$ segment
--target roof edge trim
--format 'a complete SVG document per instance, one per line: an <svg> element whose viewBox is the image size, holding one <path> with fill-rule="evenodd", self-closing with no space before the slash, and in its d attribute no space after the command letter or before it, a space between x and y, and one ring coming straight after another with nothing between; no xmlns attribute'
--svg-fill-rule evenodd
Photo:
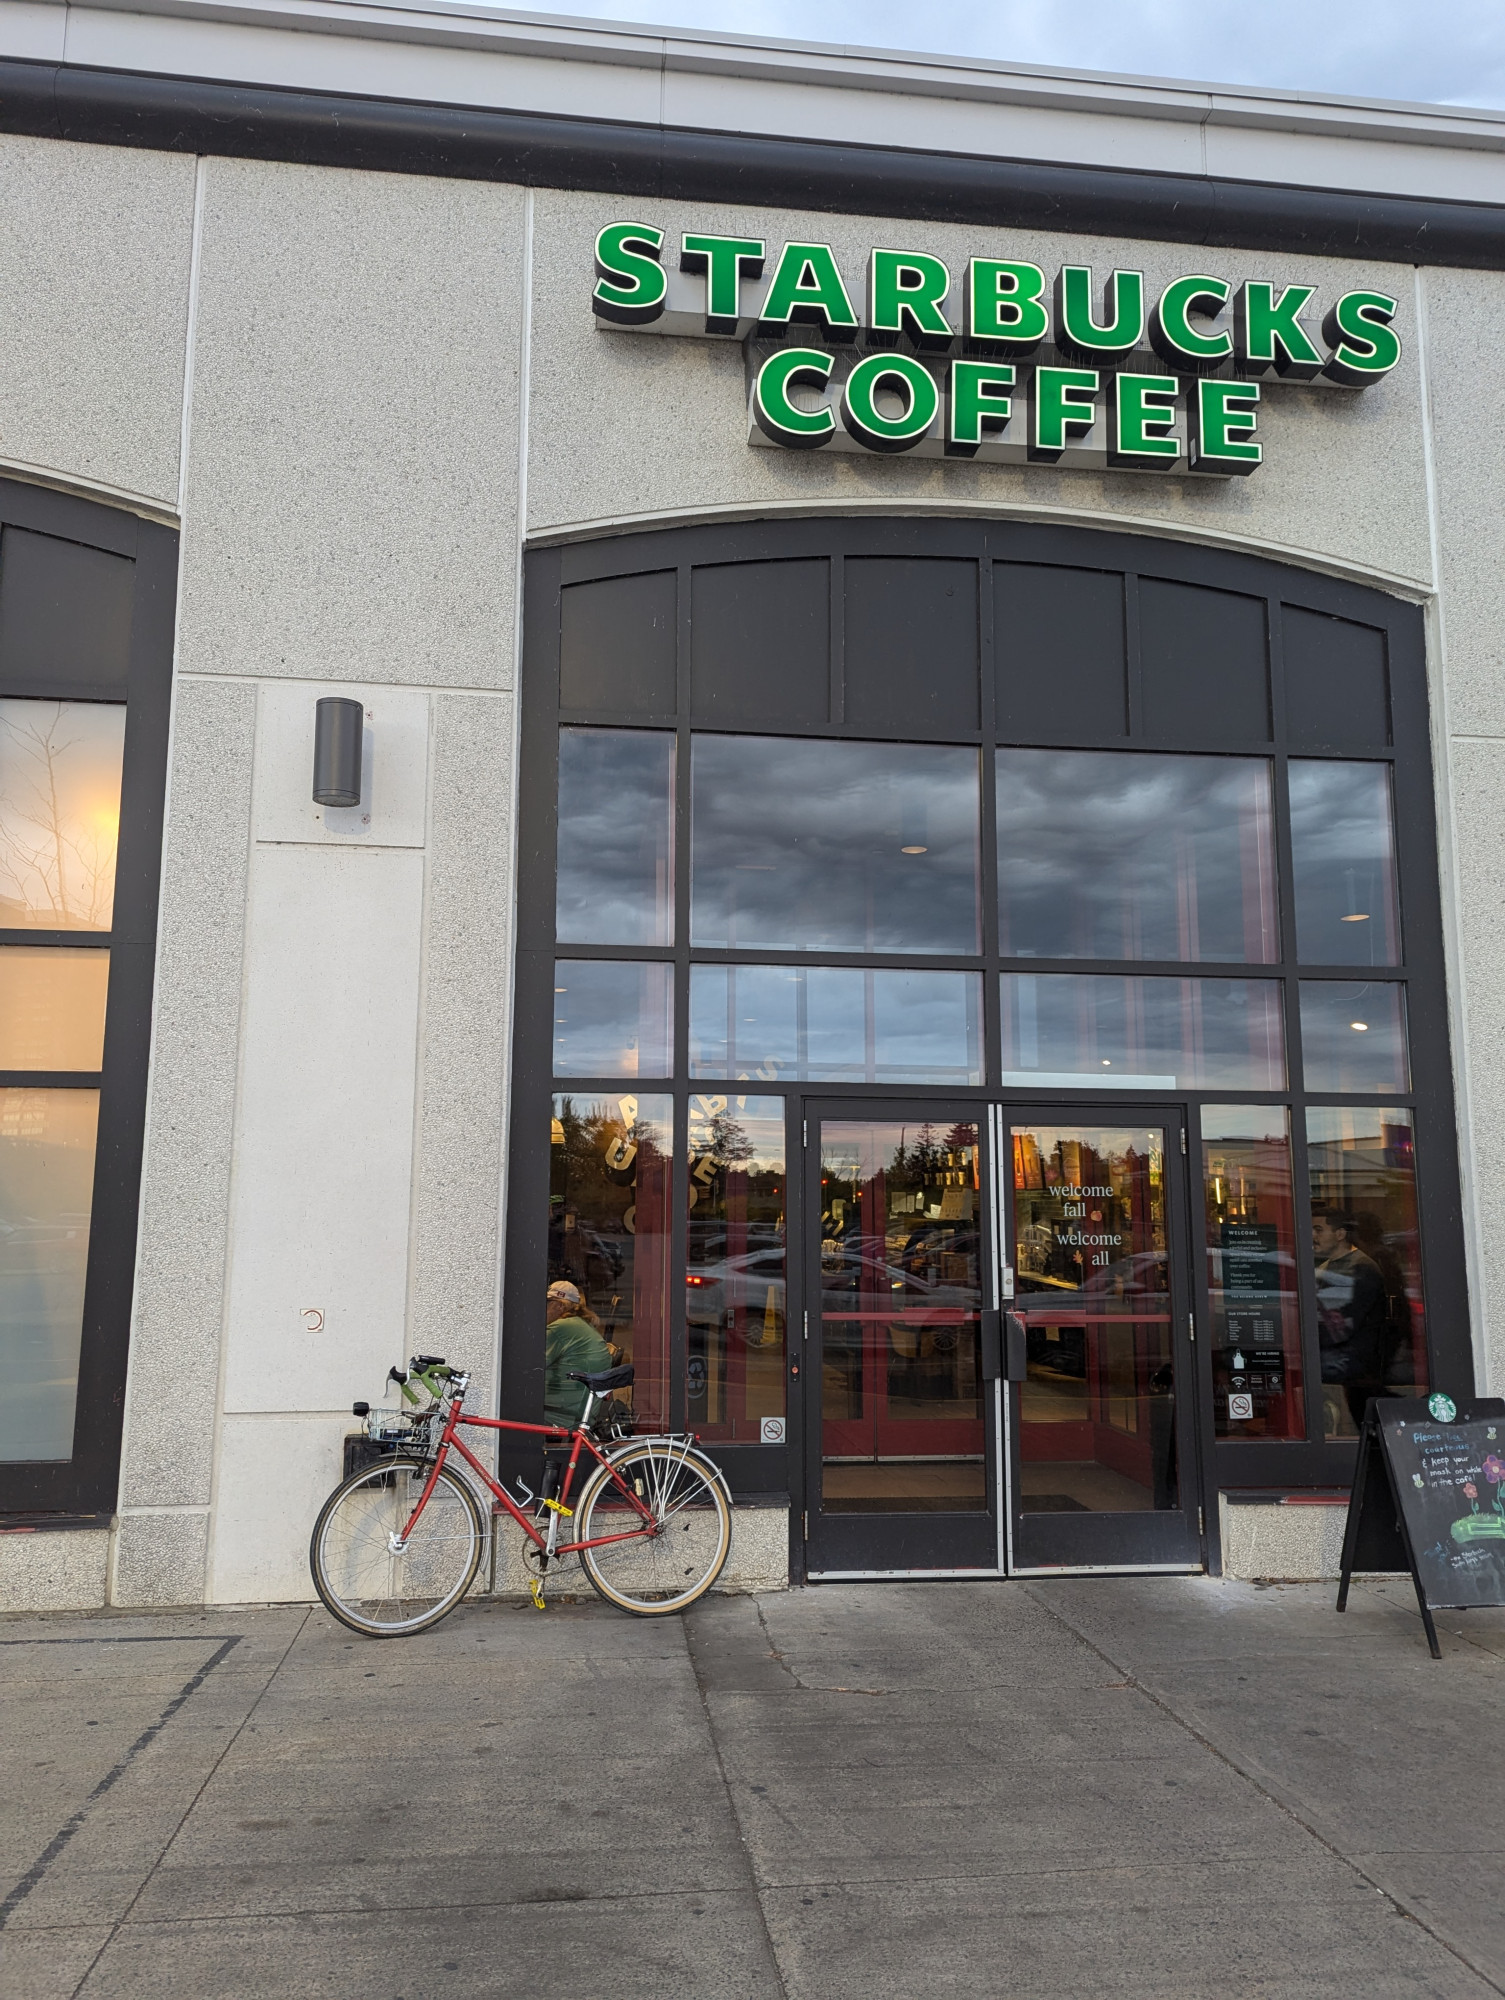
<svg viewBox="0 0 1505 2000"><path fill-rule="evenodd" d="M1496 270L1505 269L1505 205L1362 193L1137 169L1105 168L731 133L329 93L10 59L0 61L0 131L97 144L598 192L622 197L689 200L1186 243L1213 247Z"/></svg>

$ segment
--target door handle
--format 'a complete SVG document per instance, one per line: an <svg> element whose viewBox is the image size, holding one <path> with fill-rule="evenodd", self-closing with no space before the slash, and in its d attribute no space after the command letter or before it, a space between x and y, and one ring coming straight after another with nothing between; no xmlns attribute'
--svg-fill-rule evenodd
<svg viewBox="0 0 1505 2000"><path fill-rule="evenodd" d="M1012 1383L1026 1381L1028 1364L1026 1323L1018 1314L1010 1312L1004 1315L1004 1378Z"/></svg>
<svg viewBox="0 0 1505 2000"><path fill-rule="evenodd" d="M1003 1356L1000 1312L996 1310L984 1310L981 1314L981 1337L980 1341L981 1379L986 1382L997 1380L1003 1374Z"/></svg>

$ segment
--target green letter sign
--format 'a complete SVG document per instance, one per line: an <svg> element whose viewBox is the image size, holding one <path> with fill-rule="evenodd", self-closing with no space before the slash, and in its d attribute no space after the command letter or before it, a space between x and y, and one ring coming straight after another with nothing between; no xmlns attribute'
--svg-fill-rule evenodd
<svg viewBox="0 0 1505 2000"><path fill-rule="evenodd" d="M1095 399L1101 387L1101 375L1096 369L1078 369L1041 366L1035 371L1028 453L1030 458L1053 463L1061 457L1071 436L1085 434L1095 424Z"/></svg>
<svg viewBox="0 0 1505 2000"><path fill-rule="evenodd" d="M981 447L985 431L1001 431L1012 415L1011 390L1015 381L1015 367L1009 362L978 362L959 359L951 363L945 446L946 455L971 456Z"/></svg>
<svg viewBox="0 0 1505 2000"><path fill-rule="evenodd" d="M927 255L875 249L870 256L868 286L868 328L877 345L883 335L896 337L907 331L919 348L946 350L955 336L942 310L950 287L950 271L941 259Z"/></svg>
<svg viewBox="0 0 1505 2000"><path fill-rule="evenodd" d="M597 235L595 247L595 271L598 279L591 302L597 318L623 326L645 325L661 317L668 283L659 259L665 232L645 224L621 223L608 226Z"/></svg>
<svg viewBox="0 0 1505 2000"><path fill-rule="evenodd" d="M778 350L761 365L755 382L752 401L754 420L765 435L777 444L794 449L814 449L826 443L835 431L834 415L827 406L812 412L800 410L789 399L789 390L802 379L823 387L832 371L833 356L815 349L785 348Z"/></svg>
<svg viewBox="0 0 1505 2000"><path fill-rule="evenodd" d="M1037 348L1049 333L1049 319L1043 300L1045 277L1043 270L1034 264L975 258L969 262L965 294L964 333L969 340L995 344L1011 355L1025 355Z"/></svg>
<svg viewBox="0 0 1505 2000"><path fill-rule="evenodd" d="M1262 446L1253 439L1261 390L1258 384L1199 379L1192 407L1190 463L1193 469L1236 475L1252 473L1262 461Z"/></svg>
<svg viewBox="0 0 1505 2000"><path fill-rule="evenodd" d="M1345 386L1362 387L1388 373L1400 358L1401 344L1389 323L1397 310L1397 300L1380 293L1357 291L1342 295L1323 320L1323 334L1333 351L1323 371L1329 378Z"/></svg>
<svg viewBox="0 0 1505 2000"><path fill-rule="evenodd" d="M1174 405L1181 386L1173 377L1121 373L1116 377L1114 398L1110 406L1108 463L1113 466L1130 469L1175 470L1181 456L1181 441L1168 433L1175 419Z"/></svg>
<svg viewBox="0 0 1505 2000"><path fill-rule="evenodd" d="M707 334L735 334L739 323L742 276L753 278L763 274L765 247L762 239L748 239L686 233L681 240L680 269L706 275L705 330Z"/></svg>
<svg viewBox="0 0 1505 2000"><path fill-rule="evenodd" d="M857 333L858 322L830 247L823 244L785 243L762 309L760 328L764 333L777 333L795 322L824 323L831 338L849 340Z"/></svg>
<svg viewBox="0 0 1505 2000"><path fill-rule="evenodd" d="M1314 285L1192 273L1171 276L1150 295L1143 271L1114 268L1100 285L1090 264L1065 263L1053 271L1021 257L970 256L964 267L929 250L875 246L869 251L862 295L828 242L789 241L772 251L761 237L687 230L666 260L666 231L648 221L612 222L596 236L591 312L608 331L743 340L748 386L747 441L789 449L894 454L1226 477L1246 476L1262 464L1262 383L1320 383L1324 393L1355 391L1385 379L1401 363L1400 302L1381 290L1355 289L1320 300ZM1292 425L1312 420L1314 405L1304 397L1288 413Z"/></svg>
<svg viewBox="0 0 1505 2000"><path fill-rule="evenodd" d="M1069 265L1062 267L1055 287L1056 345L1064 353L1090 360L1130 353L1143 342L1146 328L1143 274L1135 270L1114 270L1103 294L1103 322L1095 321L1092 310L1092 273L1090 267Z"/></svg>
<svg viewBox="0 0 1505 2000"><path fill-rule="evenodd" d="M1252 373L1271 369L1285 380L1308 381L1321 372L1322 358L1298 317L1315 293L1312 286L1288 286L1276 297L1274 285L1250 281L1239 289L1234 306L1235 350L1239 367Z"/></svg>
<svg viewBox="0 0 1505 2000"><path fill-rule="evenodd" d="M842 390L842 417L845 428L855 440L873 452L890 453L907 450L927 432L937 413L940 394L934 377L917 361L902 355L879 354L866 357L853 367ZM884 388L906 404L902 414L891 416L878 410L877 395Z"/></svg>

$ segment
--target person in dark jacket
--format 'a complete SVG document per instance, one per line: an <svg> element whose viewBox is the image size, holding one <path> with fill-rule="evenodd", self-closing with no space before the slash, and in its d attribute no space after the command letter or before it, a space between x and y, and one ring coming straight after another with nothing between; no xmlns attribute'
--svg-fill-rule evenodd
<svg viewBox="0 0 1505 2000"><path fill-rule="evenodd" d="M1330 1207L1313 1215L1313 1242L1318 1303L1322 1382L1330 1399L1340 1390L1354 1424L1361 1423L1369 1398L1382 1393L1388 1313L1385 1282L1373 1259L1357 1246L1355 1218L1350 1214Z"/></svg>
<svg viewBox="0 0 1505 2000"><path fill-rule="evenodd" d="M571 1372L597 1373L613 1367L615 1357L602 1332L600 1321L585 1303L578 1287L564 1279L549 1285L546 1306L546 1357L544 1403L544 1423L571 1429L581 1417L589 1391L583 1385L569 1379Z"/></svg>

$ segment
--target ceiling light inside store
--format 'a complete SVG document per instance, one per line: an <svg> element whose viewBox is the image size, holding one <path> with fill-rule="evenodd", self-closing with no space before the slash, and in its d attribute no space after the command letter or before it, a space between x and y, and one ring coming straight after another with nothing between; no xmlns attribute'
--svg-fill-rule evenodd
<svg viewBox="0 0 1505 2000"><path fill-rule="evenodd" d="M1352 1030L1360 1032L1366 1032L1368 1028L1368 1023L1361 1021L1355 1021L1350 1024Z"/></svg>
<svg viewBox="0 0 1505 2000"><path fill-rule="evenodd" d="M907 855L921 855L928 852L928 848L924 846L916 845L902 847L901 852Z"/></svg>
<svg viewBox="0 0 1505 2000"><path fill-rule="evenodd" d="M1341 921L1347 923L1360 922L1369 920L1369 913L1353 913L1342 916Z"/></svg>

